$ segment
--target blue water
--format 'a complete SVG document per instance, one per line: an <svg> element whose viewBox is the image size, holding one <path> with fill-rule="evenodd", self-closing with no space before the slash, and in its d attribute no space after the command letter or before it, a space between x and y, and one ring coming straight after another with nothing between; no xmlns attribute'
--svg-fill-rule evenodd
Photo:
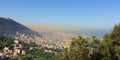
<svg viewBox="0 0 120 60"><path fill-rule="evenodd" d="M99 30L91 30L79 31L70 31L66 33L79 34L83 34L89 36L95 36L99 38L103 38L103 36L111 31L110 29L103 29Z"/></svg>

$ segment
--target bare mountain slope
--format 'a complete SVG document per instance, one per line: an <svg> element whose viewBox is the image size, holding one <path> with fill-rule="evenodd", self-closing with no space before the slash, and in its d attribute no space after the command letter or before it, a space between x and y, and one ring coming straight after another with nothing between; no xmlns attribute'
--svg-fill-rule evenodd
<svg viewBox="0 0 120 60"><path fill-rule="evenodd" d="M19 32L20 34L24 34L28 36L36 35L40 35L38 33L32 30L17 22L12 19L8 18L0 17L0 34L9 35L9 36L13 36L17 33L15 32Z"/></svg>

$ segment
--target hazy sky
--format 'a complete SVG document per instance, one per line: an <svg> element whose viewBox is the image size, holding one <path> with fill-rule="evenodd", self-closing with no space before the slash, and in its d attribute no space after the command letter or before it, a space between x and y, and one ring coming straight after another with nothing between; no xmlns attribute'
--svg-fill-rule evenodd
<svg viewBox="0 0 120 60"><path fill-rule="evenodd" d="M112 25L119 23L120 21L120 0L0 0L0 16L3 17L9 17L16 20L17 21L21 23L28 24L39 24L56 25L60 25L65 26L63 25L74 26L88 27L103 28L110 28L114 26Z"/></svg>

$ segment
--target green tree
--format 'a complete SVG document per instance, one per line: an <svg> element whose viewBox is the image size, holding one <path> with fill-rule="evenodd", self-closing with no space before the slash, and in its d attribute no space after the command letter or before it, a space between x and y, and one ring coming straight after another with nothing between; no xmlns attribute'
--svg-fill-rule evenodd
<svg viewBox="0 0 120 60"><path fill-rule="evenodd" d="M102 53L104 56L103 60L120 60L120 24L116 25L115 25L111 33L107 34L104 36L102 41L103 49Z"/></svg>
<svg viewBox="0 0 120 60"><path fill-rule="evenodd" d="M14 41L13 43L14 39L9 37L8 37L1 35L0 36L0 50L1 50L5 47L10 47L11 50L13 46Z"/></svg>
<svg viewBox="0 0 120 60"><path fill-rule="evenodd" d="M103 47L101 43L100 39L99 39L94 36L92 36L92 42L91 40L89 47L90 45L90 55L89 53L91 60L102 60L103 56L104 57L102 53L102 47Z"/></svg>
<svg viewBox="0 0 120 60"><path fill-rule="evenodd" d="M117 25L116 24L113 30L110 34L110 40L111 38L113 42L112 43L112 44L114 48L115 56L114 54L115 58L116 59L120 60L120 24Z"/></svg>
<svg viewBox="0 0 120 60"><path fill-rule="evenodd" d="M80 36L78 38L74 38L71 43L70 46L70 48L65 50L64 56L63 60L88 60L90 58L88 57L89 55L88 56L89 52L88 46L89 46L87 39L84 38Z"/></svg>

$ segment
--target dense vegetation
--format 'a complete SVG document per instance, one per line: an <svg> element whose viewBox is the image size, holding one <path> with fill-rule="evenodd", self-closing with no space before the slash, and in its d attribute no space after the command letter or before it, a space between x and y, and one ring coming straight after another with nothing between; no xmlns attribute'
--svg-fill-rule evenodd
<svg viewBox="0 0 120 60"><path fill-rule="evenodd" d="M107 34L103 37L103 40L101 40L97 38L94 36L92 36L92 41L88 41L90 40L86 38L84 38L80 36L78 38L74 38L72 42L71 43L70 48L66 49L65 50L63 55L62 56L58 56L60 57L59 60L120 60L120 24L117 25L116 24L112 32Z"/></svg>
<svg viewBox="0 0 120 60"><path fill-rule="evenodd" d="M13 40L13 38L9 38L2 35L0 35L0 50L4 48L4 47L8 47L12 48L13 46L14 41L13 43L14 38Z"/></svg>
<svg viewBox="0 0 120 60"><path fill-rule="evenodd" d="M27 50L27 53L25 55L21 55L14 57L10 58L10 60L20 60L18 59L23 60L57 60L55 58L55 54L46 52L45 53L43 49L36 49L34 50Z"/></svg>

